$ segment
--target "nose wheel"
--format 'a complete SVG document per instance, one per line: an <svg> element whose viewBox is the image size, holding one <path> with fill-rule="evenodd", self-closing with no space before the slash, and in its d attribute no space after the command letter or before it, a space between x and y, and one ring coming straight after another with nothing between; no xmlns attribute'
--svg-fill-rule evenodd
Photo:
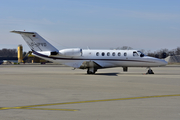
<svg viewBox="0 0 180 120"><path fill-rule="evenodd" d="M94 73L98 70L97 69L93 68L88 68L87 70L87 74L96 74Z"/></svg>
<svg viewBox="0 0 180 120"><path fill-rule="evenodd" d="M150 68L149 68L146 74L154 74L153 70Z"/></svg>

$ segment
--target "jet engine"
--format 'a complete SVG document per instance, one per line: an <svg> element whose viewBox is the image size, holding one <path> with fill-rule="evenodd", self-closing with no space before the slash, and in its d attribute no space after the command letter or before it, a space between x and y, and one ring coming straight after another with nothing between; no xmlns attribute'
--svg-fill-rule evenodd
<svg viewBox="0 0 180 120"><path fill-rule="evenodd" d="M64 49L59 51L59 54L65 56L72 56L73 57L82 56L82 49L78 48L74 48L70 49Z"/></svg>
<svg viewBox="0 0 180 120"><path fill-rule="evenodd" d="M56 51L36 51L40 54L49 56L54 55L58 55L58 52Z"/></svg>

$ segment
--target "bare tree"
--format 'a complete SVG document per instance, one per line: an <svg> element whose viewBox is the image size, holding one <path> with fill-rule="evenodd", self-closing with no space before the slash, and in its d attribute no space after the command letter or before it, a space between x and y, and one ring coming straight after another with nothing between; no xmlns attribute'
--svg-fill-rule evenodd
<svg viewBox="0 0 180 120"><path fill-rule="evenodd" d="M15 49L10 49L2 48L4 49L0 50L0 56L3 57L16 57L17 55L17 50Z"/></svg>
<svg viewBox="0 0 180 120"><path fill-rule="evenodd" d="M180 55L180 47L177 47L175 50L175 54L178 55Z"/></svg>
<svg viewBox="0 0 180 120"><path fill-rule="evenodd" d="M119 49L124 50L131 50L133 48L128 46L124 46Z"/></svg>

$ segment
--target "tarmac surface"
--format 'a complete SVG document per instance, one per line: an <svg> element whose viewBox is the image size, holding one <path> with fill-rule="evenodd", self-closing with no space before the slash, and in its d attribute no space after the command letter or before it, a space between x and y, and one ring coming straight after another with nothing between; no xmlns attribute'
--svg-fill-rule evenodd
<svg viewBox="0 0 180 120"><path fill-rule="evenodd" d="M72 68L59 65L0 65L0 119L3 120L180 120L180 66L176 65L163 67L152 68L155 74L153 75L146 75L147 68L129 68L129 72L123 72L121 67L115 68L98 70L95 75L87 75L85 70L72 70Z"/></svg>

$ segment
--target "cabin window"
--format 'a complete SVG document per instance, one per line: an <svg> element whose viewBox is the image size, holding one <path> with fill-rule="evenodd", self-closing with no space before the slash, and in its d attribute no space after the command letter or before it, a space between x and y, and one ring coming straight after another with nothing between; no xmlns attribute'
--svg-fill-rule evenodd
<svg viewBox="0 0 180 120"><path fill-rule="evenodd" d="M144 57L145 56L141 51L137 51L138 53L139 55L140 53L140 57Z"/></svg>
<svg viewBox="0 0 180 120"><path fill-rule="evenodd" d="M102 56L106 55L104 54L106 53L102 52Z"/></svg>
<svg viewBox="0 0 180 120"><path fill-rule="evenodd" d="M99 52L98 53L97 51L96 56L99 56Z"/></svg>
<svg viewBox="0 0 180 120"><path fill-rule="evenodd" d="M110 56L110 53L108 51L107 56Z"/></svg>
<svg viewBox="0 0 180 120"><path fill-rule="evenodd" d="M115 52L114 53L113 51L112 56L115 56Z"/></svg>
<svg viewBox="0 0 180 120"><path fill-rule="evenodd" d="M138 54L135 50L133 53L133 56L138 56Z"/></svg>
<svg viewBox="0 0 180 120"><path fill-rule="evenodd" d="M121 56L121 54L122 53L118 52L118 56Z"/></svg>
<svg viewBox="0 0 180 120"><path fill-rule="evenodd" d="M124 56L127 56L127 53L125 51Z"/></svg>

